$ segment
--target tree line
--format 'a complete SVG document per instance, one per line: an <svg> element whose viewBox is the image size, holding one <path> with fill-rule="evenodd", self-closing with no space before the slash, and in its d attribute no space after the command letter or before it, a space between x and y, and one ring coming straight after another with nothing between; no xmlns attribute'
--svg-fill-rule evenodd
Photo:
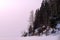
<svg viewBox="0 0 60 40"><path fill-rule="evenodd" d="M43 0L40 8L38 9L36 9L35 14L35 20L32 19L31 21L32 23L30 24L33 24L29 26L28 33L24 33L24 36L28 36L26 35L31 36L38 35L39 37L42 33L43 34L49 35L49 33L56 33L56 30L59 28L56 27L57 23L57 21L60 21L60 0L49 0L49 2L45 0L46 1ZM32 18L34 18L32 13L31 19ZM48 31L52 30L51 31L51 32Z"/></svg>

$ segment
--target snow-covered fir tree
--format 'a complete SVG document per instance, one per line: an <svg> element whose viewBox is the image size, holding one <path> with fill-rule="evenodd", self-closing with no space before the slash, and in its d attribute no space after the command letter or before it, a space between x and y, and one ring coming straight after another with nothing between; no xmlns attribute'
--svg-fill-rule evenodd
<svg viewBox="0 0 60 40"><path fill-rule="evenodd" d="M41 5L40 9L37 9L35 13L35 20L32 22L33 26L33 28L31 24L29 27L29 30L27 34L29 36L39 35L44 34L48 35L54 33L56 33L56 30L59 30L60 28L57 27L57 24L60 23L60 0L43 0Z"/></svg>

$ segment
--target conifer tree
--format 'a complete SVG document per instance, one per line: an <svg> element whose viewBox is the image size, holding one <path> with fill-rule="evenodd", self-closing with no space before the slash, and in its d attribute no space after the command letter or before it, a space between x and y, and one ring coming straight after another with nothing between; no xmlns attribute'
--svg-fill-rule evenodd
<svg viewBox="0 0 60 40"><path fill-rule="evenodd" d="M28 31L29 36L36 35L36 34L39 35L44 34L48 35L49 31L52 29L51 33L56 33L55 29L56 30L57 29L56 24L57 26L57 21L60 21L60 3L59 5L60 1L60 0L52 0L46 1L48 0L43 0L40 8L38 9L36 9L35 14L35 20L33 14L31 14L30 19L30 25ZM32 11L31 13L33 13ZM37 34L36 32L37 30ZM26 34L26 33L25 32L25 34Z"/></svg>

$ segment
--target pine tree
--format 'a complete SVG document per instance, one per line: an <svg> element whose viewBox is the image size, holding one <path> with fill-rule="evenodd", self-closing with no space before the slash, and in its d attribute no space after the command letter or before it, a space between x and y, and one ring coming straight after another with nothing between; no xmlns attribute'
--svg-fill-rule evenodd
<svg viewBox="0 0 60 40"><path fill-rule="evenodd" d="M35 16L34 28L33 29L34 29L34 33L36 29L41 28L38 30L38 33L40 33L43 32L44 30L46 30L46 35L51 27L53 29L52 32L54 32L54 29L56 29L56 25L58 24L56 23L56 15L55 15L56 13L55 12L56 10L54 9L56 7L54 4L53 6L55 6L54 8L53 7L50 7L50 6L47 1L44 1L42 2L41 8L36 10L36 13L35 13L36 15ZM46 26L43 28L44 25ZM50 8L53 8L52 10ZM54 20L52 21L52 20ZM50 26L48 27L48 26ZM52 3L51 3L52 4ZM52 5L51 5L52 6ZM53 11L52 10L53 10ZM54 12L54 13L53 12ZM55 13L55 14L54 14ZM47 29L48 28L48 29Z"/></svg>
<svg viewBox="0 0 60 40"><path fill-rule="evenodd" d="M32 34L33 29L31 25L30 26L28 30L29 32L28 33L30 37Z"/></svg>
<svg viewBox="0 0 60 40"><path fill-rule="evenodd" d="M60 1L60 0L52 0L46 1L48 0L43 0L40 8L38 9L36 9L35 14L35 18L34 20L33 11L30 13L32 13L30 17L30 25L28 30L29 32L28 31L29 36L35 35L39 35L44 34L48 35L48 34L50 30L51 29L52 29L51 33L55 33L56 31L55 30L57 29L56 24L57 26L57 21L60 21L60 13L59 15L60 11L60 3L59 5ZM59 28L58 29L59 31ZM36 31L37 31L37 32L36 33Z"/></svg>

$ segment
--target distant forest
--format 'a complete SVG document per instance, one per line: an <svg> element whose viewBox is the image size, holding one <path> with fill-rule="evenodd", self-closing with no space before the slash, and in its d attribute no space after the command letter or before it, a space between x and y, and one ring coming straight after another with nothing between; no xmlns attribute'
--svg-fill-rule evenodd
<svg viewBox="0 0 60 40"><path fill-rule="evenodd" d="M57 28L56 24L57 26L57 23L60 23L60 0L43 0L40 8L38 9L36 9L35 14L35 19L33 16L33 12L31 12L32 14L30 19L31 21L28 31L29 32L24 32L23 36L25 37L26 36L32 36L36 35L37 36L38 35L39 36L43 34L46 34L46 36L49 35L50 32L51 34L56 33L56 30L59 30L60 32L60 28Z"/></svg>

